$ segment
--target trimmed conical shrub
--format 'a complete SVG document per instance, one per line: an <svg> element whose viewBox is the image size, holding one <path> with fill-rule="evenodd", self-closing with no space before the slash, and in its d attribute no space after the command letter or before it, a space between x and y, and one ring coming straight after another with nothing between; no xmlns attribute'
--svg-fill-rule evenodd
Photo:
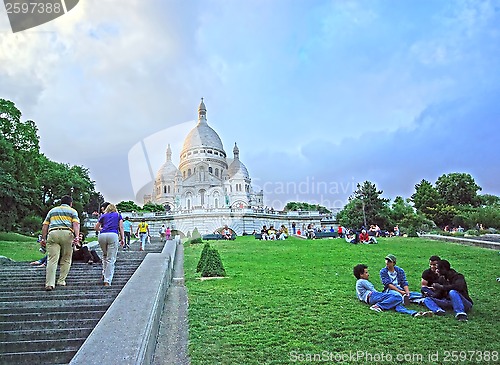
<svg viewBox="0 0 500 365"><path fill-rule="evenodd" d="M195 227L191 236L193 238L191 239L201 238L201 235L196 227Z"/></svg>
<svg viewBox="0 0 500 365"><path fill-rule="evenodd" d="M213 248L209 248L205 260L202 270L201 275L203 277L222 277L226 276L225 270L223 266L219 252Z"/></svg>
<svg viewBox="0 0 500 365"><path fill-rule="evenodd" d="M208 244L207 242L204 246L200 256L199 263L198 261L196 272L201 272L203 268L207 255L208 251L210 248L209 242Z"/></svg>

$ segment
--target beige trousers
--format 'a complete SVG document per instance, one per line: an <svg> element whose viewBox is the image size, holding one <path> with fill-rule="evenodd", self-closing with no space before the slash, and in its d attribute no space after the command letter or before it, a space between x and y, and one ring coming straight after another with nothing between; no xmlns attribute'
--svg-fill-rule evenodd
<svg viewBox="0 0 500 365"><path fill-rule="evenodd" d="M65 281L70 269L72 260L72 243L74 236L72 232L68 230L53 230L48 234L46 249L47 249L48 257L46 269L46 286L50 286L55 287L57 266L60 259L60 270L58 284L65 285Z"/></svg>

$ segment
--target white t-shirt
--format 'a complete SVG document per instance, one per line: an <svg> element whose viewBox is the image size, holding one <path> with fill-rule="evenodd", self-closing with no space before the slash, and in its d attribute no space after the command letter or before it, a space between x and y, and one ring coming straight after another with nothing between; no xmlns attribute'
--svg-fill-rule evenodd
<svg viewBox="0 0 500 365"><path fill-rule="evenodd" d="M391 283L394 285L399 287L398 279L397 277L397 273L395 270L394 272L388 271L389 278L391 279Z"/></svg>

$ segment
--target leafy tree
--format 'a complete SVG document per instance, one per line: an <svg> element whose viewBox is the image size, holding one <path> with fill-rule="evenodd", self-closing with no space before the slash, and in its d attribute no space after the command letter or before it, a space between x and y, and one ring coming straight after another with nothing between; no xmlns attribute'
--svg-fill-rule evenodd
<svg viewBox="0 0 500 365"><path fill-rule="evenodd" d="M382 227L387 227L389 223L389 210L388 205L389 199L381 198L382 191L377 190L375 184L368 181L366 181L362 184L357 183L357 190L349 198L348 204L337 214L337 218L342 225L349 227L359 227L365 225L376 224Z"/></svg>
<svg viewBox="0 0 500 365"><path fill-rule="evenodd" d="M493 228L500 229L500 207L486 206L484 207L480 207L476 209L469 211L466 217L466 221L467 227L471 228L476 226L476 224L482 224L486 228Z"/></svg>
<svg viewBox="0 0 500 365"><path fill-rule="evenodd" d="M94 182L90 179L88 169L81 166L72 166L52 161L43 155L40 155L39 160L42 167L40 174L40 180L41 184L38 188L39 204L39 213L43 216L55 205L62 196L69 195L73 197L73 206L79 213L81 220L84 208L89 202L92 195L95 194Z"/></svg>
<svg viewBox="0 0 500 365"><path fill-rule="evenodd" d="M394 225L395 224L400 224L400 222L406 219L413 217L415 214L413 207L406 201L400 196L397 196L392 204L390 213L390 217Z"/></svg>
<svg viewBox="0 0 500 365"><path fill-rule="evenodd" d="M445 226L452 223L453 218L460 212L456 207L449 205L440 203L433 208L429 208L429 212L424 215L430 219L437 225L441 227Z"/></svg>
<svg viewBox="0 0 500 365"><path fill-rule="evenodd" d="M141 210L141 207L139 206L134 202L130 200L128 201L123 201L119 203L116 205L118 210L121 212L136 212Z"/></svg>
<svg viewBox="0 0 500 365"><path fill-rule="evenodd" d="M331 213L327 208L318 204L311 204L304 202L288 202L284 208L284 211L317 211L323 214Z"/></svg>
<svg viewBox="0 0 500 365"><path fill-rule="evenodd" d="M0 99L0 154L2 158L0 162L0 229L5 230L29 229L35 225L32 216L41 217L55 204L57 199L65 195L71 195L74 201L73 206L81 214L91 195L94 190L94 182L90 180L88 170L80 166L71 166L54 162L45 157L39 150L39 144L38 129L33 121L21 121L21 113L11 101Z"/></svg>
<svg viewBox="0 0 500 365"><path fill-rule="evenodd" d="M477 192L483 189L476 184L472 176L466 173L451 173L449 174L445 174L439 177L436 183L436 188L444 202L446 204L453 206L467 205L478 206L480 202Z"/></svg>
<svg viewBox="0 0 500 365"><path fill-rule="evenodd" d="M90 194L89 198L89 202L85 205L84 210L88 215L97 214L100 210L100 208L101 204L105 202L105 200L103 196L100 192L94 192ZM120 210L118 207L117 205L117 209Z"/></svg>
<svg viewBox="0 0 500 365"><path fill-rule="evenodd" d="M498 196L487 194L483 194L478 196L480 203L480 205L485 206L500 206L500 197Z"/></svg>
<svg viewBox="0 0 500 365"><path fill-rule="evenodd" d="M399 196L395 198L395 199L391 207L390 215L391 221L391 225L399 225L401 231L413 237L416 235L416 231L429 231L434 226L433 222L428 219L421 213L416 212L410 203L410 199L405 200Z"/></svg>
<svg viewBox="0 0 500 365"><path fill-rule="evenodd" d="M33 203L37 199L39 167L37 163L37 157L39 153L39 140L35 123L31 121L21 122L21 113L11 101L0 99L0 150L2 158L0 162L0 230L14 230L18 227L17 223L25 216L33 213Z"/></svg>
<svg viewBox="0 0 500 365"><path fill-rule="evenodd" d="M33 152L39 153L39 138L37 134L37 128L34 122L30 120L23 122L21 120L21 112L17 108L13 102L0 98L0 130L1 134L13 147L16 151Z"/></svg>
<svg viewBox="0 0 500 365"><path fill-rule="evenodd" d="M435 211L438 204L442 203L442 199L440 195L436 189L432 185L429 181L423 179L421 182L415 185L415 193L411 196L411 200L413 203L417 211L427 215Z"/></svg>
<svg viewBox="0 0 500 365"><path fill-rule="evenodd" d="M164 212L165 210L165 209L163 205L151 202L145 204L143 208L144 211L151 212Z"/></svg>

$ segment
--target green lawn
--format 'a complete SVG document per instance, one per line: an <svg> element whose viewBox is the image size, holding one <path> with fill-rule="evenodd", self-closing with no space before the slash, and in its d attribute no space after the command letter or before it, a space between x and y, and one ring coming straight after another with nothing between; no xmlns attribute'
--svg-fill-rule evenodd
<svg viewBox="0 0 500 365"><path fill-rule="evenodd" d="M234 241L210 241L211 245L219 250L228 275L226 279L200 281L195 271L203 245L185 245L185 273L189 299L189 348L192 364L287 364L300 363L391 364L395 363L422 364L434 363L443 364L456 363L469 364L498 362L500 346L499 283L495 280L499 273L499 256L497 251L415 238L401 238L381 239L378 245L350 245L341 239L307 241L291 238L284 241L259 241L251 237L239 237ZM405 269L411 289L418 291L422 271L428 267L428 258L435 254L449 260L454 268L465 275L475 305L466 323L456 321L450 313L446 317L416 318L394 312L378 313L369 310L369 306L358 301L355 295L355 279L352 273L353 266L359 263L368 264L371 275L370 279L378 290L382 288L378 272L385 265L384 256L392 252L398 259L398 265ZM413 304L409 307L418 310L423 308Z"/></svg>
<svg viewBox="0 0 500 365"><path fill-rule="evenodd" d="M26 236L16 233L10 233L0 232L0 256L4 256L18 262L22 262L38 260L45 255L39 252L40 245L37 241L37 237ZM95 237L87 238L86 242L96 241Z"/></svg>
<svg viewBox="0 0 500 365"><path fill-rule="evenodd" d="M40 246L37 241L37 237L24 236L16 233L10 233L0 232L0 256L4 256L16 261L31 261L40 259L44 255L38 251Z"/></svg>

